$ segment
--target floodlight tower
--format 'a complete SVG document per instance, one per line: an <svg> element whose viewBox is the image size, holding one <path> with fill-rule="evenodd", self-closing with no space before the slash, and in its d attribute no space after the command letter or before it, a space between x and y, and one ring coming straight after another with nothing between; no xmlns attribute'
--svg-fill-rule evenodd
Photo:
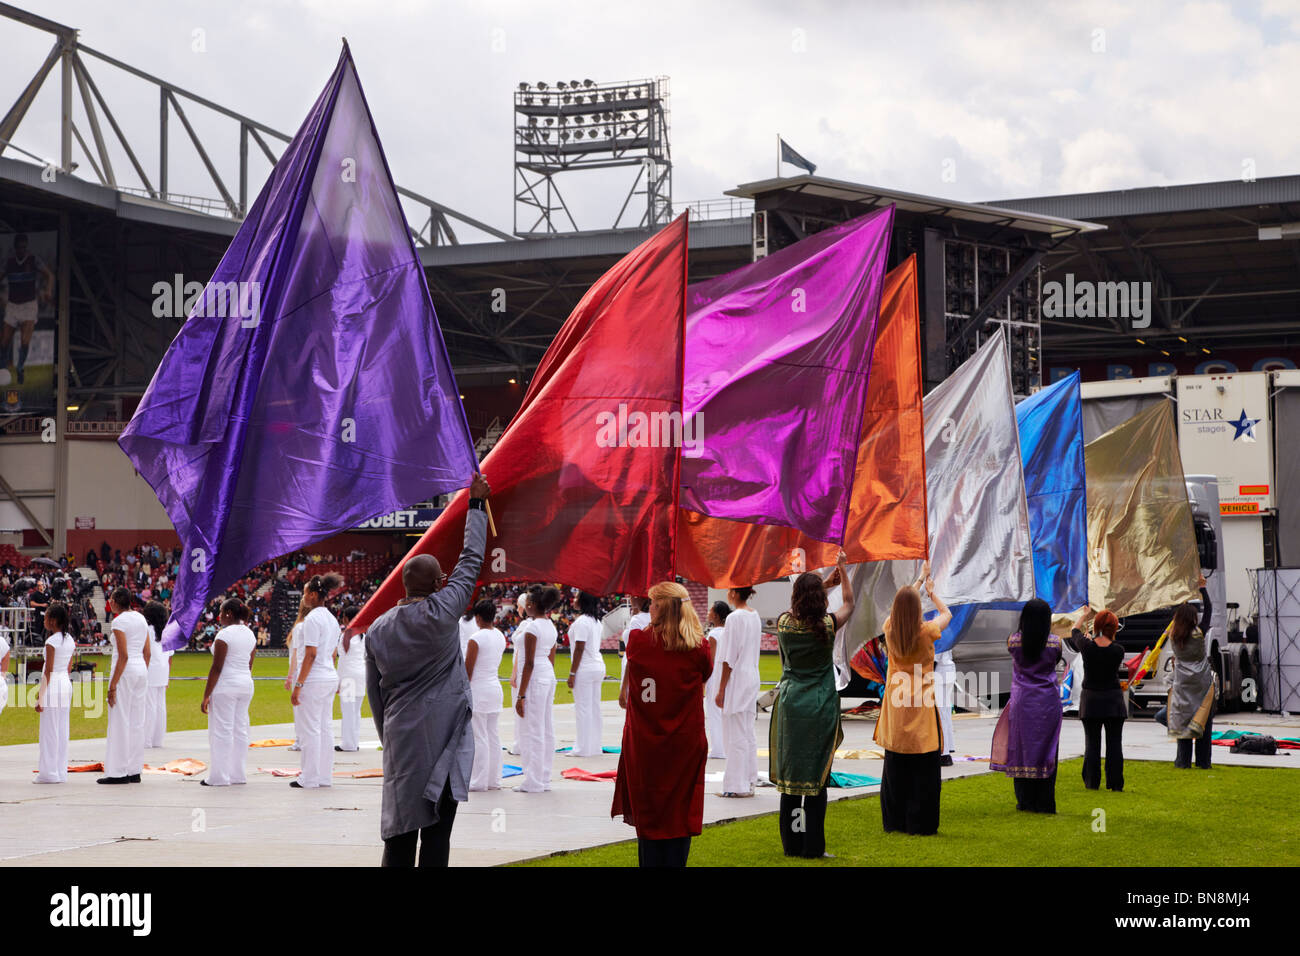
<svg viewBox="0 0 1300 956"><path fill-rule="evenodd" d="M556 182L561 174L617 167L635 167L637 171L611 228L654 228L670 221L672 212L669 130L669 79L661 78L598 84L591 79L554 82L521 83L514 95L515 202L514 207L514 233L525 238L580 230Z"/></svg>

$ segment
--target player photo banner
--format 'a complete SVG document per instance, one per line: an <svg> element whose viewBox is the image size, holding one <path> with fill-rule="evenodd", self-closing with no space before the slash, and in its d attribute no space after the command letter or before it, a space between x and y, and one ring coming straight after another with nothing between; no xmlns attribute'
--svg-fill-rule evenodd
<svg viewBox="0 0 1300 956"><path fill-rule="evenodd" d="M53 413L55 406L54 370L56 321L55 287L58 247L56 230L35 232L0 232L0 415Z"/></svg>

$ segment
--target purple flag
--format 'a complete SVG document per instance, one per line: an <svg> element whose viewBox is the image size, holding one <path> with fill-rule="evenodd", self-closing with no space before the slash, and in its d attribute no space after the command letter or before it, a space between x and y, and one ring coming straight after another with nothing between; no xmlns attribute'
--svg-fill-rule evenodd
<svg viewBox="0 0 1300 956"><path fill-rule="evenodd" d="M465 486L477 462L426 282L346 43L335 72L256 200L206 288L189 306L186 319L118 443L153 489L169 515L184 547L164 643L168 649L185 644L207 600L259 563L386 512Z"/></svg>
<svg viewBox="0 0 1300 956"><path fill-rule="evenodd" d="M894 212L893 205L823 231L741 269L688 287L683 415L697 439L683 451L681 507L718 518L791 527L821 542L843 542L854 479L860 432Z"/></svg>

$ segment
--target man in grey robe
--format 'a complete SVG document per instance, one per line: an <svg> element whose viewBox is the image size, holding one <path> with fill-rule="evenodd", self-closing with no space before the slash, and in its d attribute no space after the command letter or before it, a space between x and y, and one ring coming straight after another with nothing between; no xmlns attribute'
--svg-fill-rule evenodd
<svg viewBox="0 0 1300 956"><path fill-rule="evenodd" d="M414 866L418 836L420 840L419 866L448 866L450 838L457 802L467 800L474 753L470 691L460 647L458 623L474 589L484 556L487 522L484 508L490 489L482 475L475 475L471 483L463 549L451 576L445 575L432 555L416 555L404 564L402 578L407 597L372 623L366 637L367 690L383 754L383 784L381 834L385 844L382 866Z"/></svg>

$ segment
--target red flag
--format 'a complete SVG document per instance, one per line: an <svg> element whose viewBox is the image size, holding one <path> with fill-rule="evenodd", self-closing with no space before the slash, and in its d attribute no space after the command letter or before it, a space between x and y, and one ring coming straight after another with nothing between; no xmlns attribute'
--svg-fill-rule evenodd
<svg viewBox="0 0 1300 956"><path fill-rule="evenodd" d="M683 355L688 221L685 214L623 258L591 287L555 338L534 375L519 411L481 466L492 487L491 506L499 535L489 538L479 582L556 581L595 593L646 593L653 583L673 579L683 423L682 418ZM408 554L433 554L448 573L461 550L468 492L461 490ZM352 625L361 631L404 596L400 575L404 559L362 609Z"/></svg>

